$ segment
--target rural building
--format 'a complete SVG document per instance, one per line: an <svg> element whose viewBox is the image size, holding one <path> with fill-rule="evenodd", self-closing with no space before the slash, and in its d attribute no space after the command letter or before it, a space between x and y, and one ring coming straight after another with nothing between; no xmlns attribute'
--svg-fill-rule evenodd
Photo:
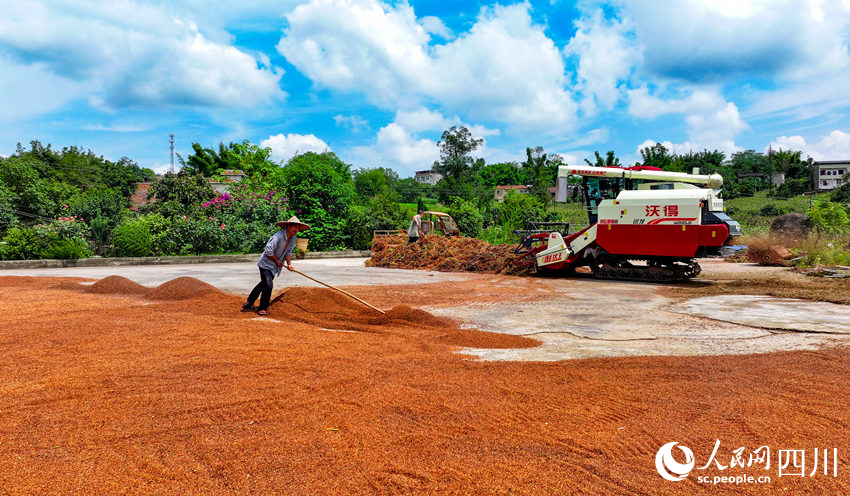
<svg viewBox="0 0 850 496"><path fill-rule="evenodd" d="M842 185L844 181L844 177L850 172L850 160L842 161L826 161L814 162L814 185L816 190L832 190Z"/></svg>
<svg viewBox="0 0 850 496"><path fill-rule="evenodd" d="M227 187L234 183L239 183L244 179L245 173L240 170L231 170L223 170L220 175L223 179L220 181L214 181L210 178L210 185L219 193L223 193L227 191Z"/></svg>
<svg viewBox="0 0 850 496"><path fill-rule="evenodd" d="M424 184L428 184L432 186L436 185L437 182L443 178L443 174L442 174L437 171L432 169L432 170L415 171L414 178L416 182Z"/></svg>
<svg viewBox="0 0 850 496"><path fill-rule="evenodd" d="M510 191L515 191L521 194L527 194L529 186L524 185L501 185L496 187L494 192L494 196L497 201L503 201L509 190Z"/></svg>

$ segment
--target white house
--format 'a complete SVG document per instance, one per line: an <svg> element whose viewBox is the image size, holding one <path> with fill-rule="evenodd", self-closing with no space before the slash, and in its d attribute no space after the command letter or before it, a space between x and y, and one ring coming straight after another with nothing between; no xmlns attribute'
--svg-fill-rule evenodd
<svg viewBox="0 0 850 496"><path fill-rule="evenodd" d="M814 185L816 190L832 190L842 185L844 181L844 177L850 172L850 160L842 161L824 161L814 162Z"/></svg>
<svg viewBox="0 0 850 496"><path fill-rule="evenodd" d="M437 182L443 178L443 175L435 170L431 169L433 170L416 171L414 177L416 182L424 184L428 184L432 186L436 185Z"/></svg>

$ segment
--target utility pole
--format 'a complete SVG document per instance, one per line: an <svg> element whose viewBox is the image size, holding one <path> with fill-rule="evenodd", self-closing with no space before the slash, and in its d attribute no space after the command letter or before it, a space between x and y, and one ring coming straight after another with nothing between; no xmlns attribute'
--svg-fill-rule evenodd
<svg viewBox="0 0 850 496"><path fill-rule="evenodd" d="M174 174L174 135L172 132L169 136L170 140L169 139L170 147L170 172Z"/></svg>

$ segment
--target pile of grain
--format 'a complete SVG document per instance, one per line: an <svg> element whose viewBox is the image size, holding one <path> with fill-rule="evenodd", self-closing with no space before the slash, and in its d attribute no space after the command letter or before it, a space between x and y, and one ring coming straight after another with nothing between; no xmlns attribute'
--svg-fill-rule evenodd
<svg viewBox="0 0 850 496"><path fill-rule="evenodd" d="M209 296L215 296L224 294L220 290L209 284L191 277L180 277L161 284L150 293L149 298L156 300L183 300Z"/></svg>
<svg viewBox="0 0 850 496"><path fill-rule="evenodd" d="M511 262L515 257L513 245L492 245L480 239L461 237L449 237L433 235L425 237L414 243L407 243L406 237L402 242L400 236L393 242L386 240L380 240L379 249L372 249L376 253L366 262L366 266L411 269L423 269L447 272L460 272L464 271L496 273L518 272L517 267Z"/></svg>
<svg viewBox="0 0 850 496"><path fill-rule="evenodd" d="M150 289L122 276L115 275L111 275L96 282L84 290L87 293L105 294L114 295L144 295L149 293Z"/></svg>

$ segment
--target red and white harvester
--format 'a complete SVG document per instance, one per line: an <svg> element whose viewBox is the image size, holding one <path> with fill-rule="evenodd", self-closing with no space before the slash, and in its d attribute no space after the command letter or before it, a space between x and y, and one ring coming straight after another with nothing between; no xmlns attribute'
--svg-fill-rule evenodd
<svg viewBox="0 0 850 496"><path fill-rule="evenodd" d="M665 171L652 167L616 167L560 166L558 178L581 178L581 183L576 185L589 218L589 227L570 233L567 224L547 223L532 224L532 229L516 232L522 236L514 263L543 271L568 271L581 266L588 266L597 278L655 281L674 281L695 277L701 270L696 258L720 254L720 249L741 233L740 224L726 216L720 189L724 180L719 174L704 175Z"/></svg>

